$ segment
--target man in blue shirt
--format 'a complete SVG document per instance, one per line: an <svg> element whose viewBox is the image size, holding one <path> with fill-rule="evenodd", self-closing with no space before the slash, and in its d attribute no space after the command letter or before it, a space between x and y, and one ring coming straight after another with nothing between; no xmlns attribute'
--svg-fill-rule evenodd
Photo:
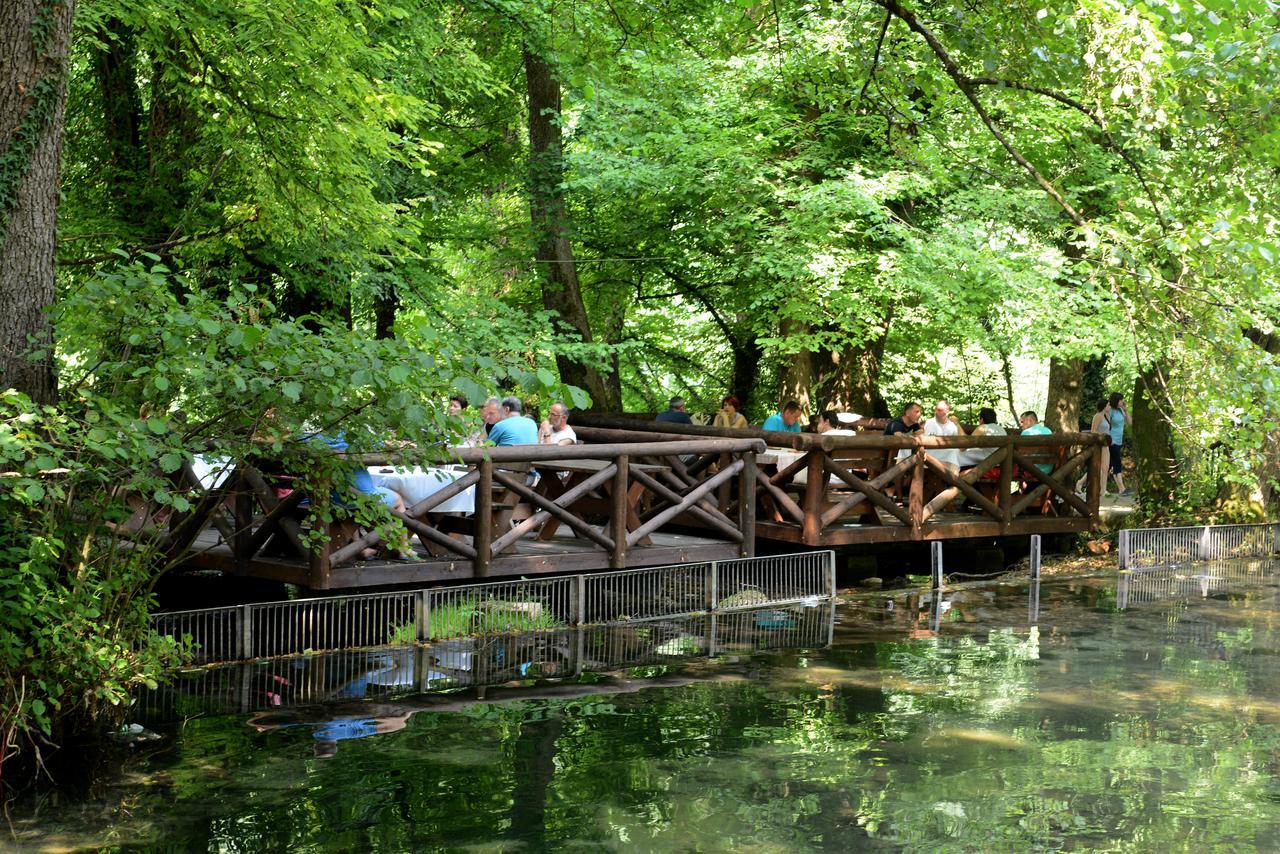
<svg viewBox="0 0 1280 854"><path fill-rule="evenodd" d="M669 399L669 409L656 415L655 421L659 422L683 424L692 424L691 416L685 411L686 401L681 397L675 396Z"/></svg>
<svg viewBox="0 0 1280 854"><path fill-rule="evenodd" d="M1038 414L1033 411L1027 411L1021 414L1019 423L1021 428L1021 435L1025 436L1038 435L1050 435L1053 431L1039 421ZM1052 472L1052 466L1048 464L1036 464L1036 468L1047 475Z"/></svg>
<svg viewBox="0 0 1280 854"><path fill-rule="evenodd" d="M783 407L781 412L773 414L767 418L762 426L762 430L796 433L802 432L799 422L802 413L799 403L794 400L789 400Z"/></svg>
<svg viewBox="0 0 1280 854"><path fill-rule="evenodd" d="M489 439L495 446L509 446L527 444L538 444L538 426L533 420L523 415L523 405L519 398L509 396L502 399L501 406L503 416L501 420L494 424L489 434Z"/></svg>

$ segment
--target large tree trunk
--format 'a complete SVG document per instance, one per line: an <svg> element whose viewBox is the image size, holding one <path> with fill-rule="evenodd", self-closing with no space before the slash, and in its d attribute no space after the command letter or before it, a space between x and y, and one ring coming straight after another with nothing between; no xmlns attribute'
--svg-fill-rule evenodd
<svg viewBox="0 0 1280 854"><path fill-rule="evenodd" d="M1044 422L1051 429L1057 432L1073 432L1079 429L1079 420L1082 402L1083 377L1084 363L1082 359L1060 359L1055 357L1050 359L1047 403L1044 414Z"/></svg>
<svg viewBox="0 0 1280 854"><path fill-rule="evenodd" d="M53 333L48 311L55 298L54 266L61 148L66 93L67 57L74 6L73 0L58 3L29 0L0 0L0 387L17 388L39 402L53 402L58 394L53 359Z"/></svg>
<svg viewBox="0 0 1280 854"><path fill-rule="evenodd" d="M1131 446L1135 458L1138 494L1150 506L1167 506L1173 499L1178 486L1177 465L1173 447L1172 428L1160 407L1169 405L1164 399L1163 380L1157 368L1148 368L1138 377L1132 398L1132 429L1126 433L1126 444Z"/></svg>
<svg viewBox="0 0 1280 854"><path fill-rule="evenodd" d="M779 397L780 401L797 400L805 413L813 413L817 404L811 400L811 391L815 376L814 355L810 350L802 350L786 358L779 371ZM784 338L794 335L804 335L809 333L808 324L798 320L784 319L780 325L780 334Z"/></svg>
<svg viewBox="0 0 1280 854"><path fill-rule="evenodd" d="M399 305L399 299L396 290L388 284L382 293L375 296L374 303L375 331L375 339L386 340L394 337L394 326Z"/></svg>
<svg viewBox="0 0 1280 854"><path fill-rule="evenodd" d="M593 341L589 321L580 291L575 261L569 237L568 215L561 192L564 176L561 122L561 89L549 65L539 56L526 48L524 52L527 91L530 150L529 173L531 222L537 239L536 257L542 281L543 304L547 309L557 312L561 319L576 331L584 342ZM557 353L557 364L563 381L586 389L592 397L594 409L616 411L622 407L615 390L619 383L608 384L596 369Z"/></svg>
<svg viewBox="0 0 1280 854"><path fill-rule="evenodd" d="M816 362L818 377L825 408L856 413L866 417L882 418L890 415L889 409L879 390L878 384L887 333L859 347L850 347L839 352L823 351Z"/></svg>

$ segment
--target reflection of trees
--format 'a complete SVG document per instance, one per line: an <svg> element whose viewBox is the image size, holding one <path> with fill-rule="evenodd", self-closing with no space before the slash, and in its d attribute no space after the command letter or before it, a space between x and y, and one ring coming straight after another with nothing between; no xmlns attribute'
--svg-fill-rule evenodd
<svg viewBox="0 0 1280 854"><path fill-rule="evenodd" d="M1138 849L1280 848L1280 810L1272 799L1280 753L1280 715L1270 651L1279 643L1273 603L1264 597L1237 597L1188 607L1157 607L1140 614L1080 607L1057 619L1051 603L1041 628L975 631L976 624L952 624L937 638L845 643L828 654L777 652L744 661L742 672L759 679L702 682L634 693L487 704L414 715L403 732L345 743L335 759L314 759L305 729L258 735L231 717L191 721L185 741L154 763L164 783L139 793L135 816L180 824L172 835L186 846L246 850L297 848L415 850L502 841L540 847L675 849L856 850L878 843L930 850L1019 850L1129 846ZM1195 638L1214 636L1213 657ZM1095 605L1102 600L1088 587L1080 595Z"/></svg>

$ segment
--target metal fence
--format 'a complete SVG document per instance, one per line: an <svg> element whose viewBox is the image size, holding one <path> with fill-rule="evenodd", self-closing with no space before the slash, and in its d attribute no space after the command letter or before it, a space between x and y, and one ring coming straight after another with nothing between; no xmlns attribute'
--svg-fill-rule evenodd
<svg viewBox="0 0 1280 854"><path fill-rule="evenodd" d="M817 607L795 604L724 614L706 614L619 624L584 626L546 631L502 633L436 641L428 645L417 644L245 662L184 671L162 688L138 692L131 718L140 722L155 723L205 714L244 713L359 699L386 699L420 692L503 684L518 680L571 676L586 671L605 671L734 653L744 654L775 649L815 649L830 645L834 624L834 604L828 600Z"/></svg>
<svg viewBox="0 0 1280 854"><path fill-rule="evenodd" d="M572 626L625 623L641 620L714 613L833 598L836 593L834 553L825 551L572 576L526 579L388 593L365 594L252 604L152 615L154 631L191 642L193 662L203 664L325 651L356 649L528 630L555 630Z"/></svg>
<svg viewBox="0 0 1280 854"><path fill-rule="evenodd" d="M1193 562L1243 558L1270 557L1280 552L1280 536L1277 524L1257 524L1253 525L1219 525L1148 529L1127 529L1120 532L1118 553L1120 570L1146 567L1169 566Z"/></svg>

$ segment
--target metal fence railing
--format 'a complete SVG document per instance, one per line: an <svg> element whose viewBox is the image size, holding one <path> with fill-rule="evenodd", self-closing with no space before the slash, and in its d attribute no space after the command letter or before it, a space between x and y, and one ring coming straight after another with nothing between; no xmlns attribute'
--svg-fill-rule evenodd
<svg viewBox="0 0 1280 854"><path fill-rule="evenodd" d="M1251 525L1217 525L1148 529L1128 529L1120 531L1118 553L1120 570L1145 567L1168 566L1194 562L1244 558L1270 557L1280 552L1280 524L1255 524Z"/></svg>
<svg viewBox="0 0 1280 854"><path fill-rule="evenodd" d="M726 652L743 654L778 649L815 649L830 646L834 624L834 604L829 600L816 607L794 604L749 611L664 618L625 624L593 625L544 631L500 633L389 647L240 662L182 672L170 684L137 693L131 718L140 722L155 723L206 714L263 712L351 699L387 699L420 692L503 684L516 680L570 676L586 671L600 672L713 656Z"/></svg>
<svg viewBox="0 0 1280 854"><path fill-rule="evenodd" d="M721 612L833 598L836 593L834 553L826 551L590 574L517 580L415 590L261 603L155 614L151 620L155 632L191 641L193 662L203 664L315 652L357 649L520 631L553 630L582 625L607 624Z"/></svg>

